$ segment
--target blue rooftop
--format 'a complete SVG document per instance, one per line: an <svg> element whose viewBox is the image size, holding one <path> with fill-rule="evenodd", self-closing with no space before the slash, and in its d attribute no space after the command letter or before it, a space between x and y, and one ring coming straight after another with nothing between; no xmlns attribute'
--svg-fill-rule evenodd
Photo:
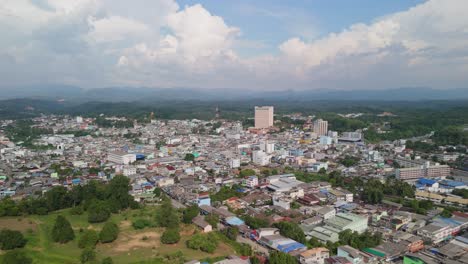
<svg viewBox="0 0 468 264"><path fill-rule="evenodd" d="M239 226L244 224L244 221L237 217L233 216L232 217L228 217L226 218L226 222L230 225L235 226Z"/></svg>
<svg viewBox="0 0 468 264"><path fill-rule="evenodd" d="M446 185L452 187L456 187L465 186L466 184L462 182L450 180L442 180L440 183L444 185Z"/></svg>
<svg viewBox="0 0 468 264"><path fill-rule="evenodd" d="M428 185L432 185L436 183L436 181L434 180L423 178L419 179L418 182L419 184Z"/></svg>
<svg viewBox="0 0 468 264"><path fill-rule="evenodd" d="M305 248L306 248L306 246L298 242L294 242L287 244L278 246L278 250L283 251L281 252L287 253L298 249Z"/></svg>

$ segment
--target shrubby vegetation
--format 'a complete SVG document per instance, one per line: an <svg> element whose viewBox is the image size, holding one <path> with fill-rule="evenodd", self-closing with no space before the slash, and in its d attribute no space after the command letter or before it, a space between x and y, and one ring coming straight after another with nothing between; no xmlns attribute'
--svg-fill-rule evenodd
<svg viewBox="0 0 468 264"><path fill-rule="evenodd" d="M197 205L192 205L188 207L183 211L182 222L186 224L190 224L195 217L199 215L199 209Z"/></svg>
<svg viewBox="0 0 468 264"><path fill-rule="evenodd" d="M223 201L229 198L234 197L242 197L243 195L243 193L237 191L237 186L230 187L226 186L222 186L220 190L216 193L215 194L211 194L210 197L212 202L219 201Z"/></svg>
<svg viewBox="0 0 468 264"><path fill-rule="evenodd" d="M204 234L198 233L194 235L187 241L187 247L192 249L199 250L209 253L213 253L216 249L218 245L218 240L215 235L216 234L210 233Z"/></svg>
<svg viewBox="0 0 468 264"><path fill-rule="evenodd" d="M178 228L168 228L170 229L166 229L161 236L161 242L164 244L173 244L178 243L181 237Z"/></svg>
<svg viewBox="0 0 468 264"><path fill-rule="evenodd" d="M64 216L60 215L56 217L56 220L52 230L52 238L54 242L62 243L66 243L74 239L75 235L70 223Z"/></svg>
<svg viewBox="0 0 468 264"><path fill-rule="evenodd" d="M248 226L253 229L264 228L269 226L269 224L268 220L259 218L253 217L249 215L245 215L243 218L243 219Z"/></svg>
<svg viewBox="0 0 468 264"><path fill-rule="evenodd" d="M297 264L297 262L296 258L286 253L281 252L277 251L274 251L270 254L269 259L269 263L272 264Z"/></svg>
<svg viewBox="0 0 468 264"><path fill-rule="evenodd" d="M97 243L99 240L99 236L97 232L91 229L89 229L85 231L84 232L81 236L78 241L78 247L81 248L94 248Z"/></svg>
<svg viewBox="0 0 468 264"><path fill-rule="evenodd" d="M27 242L22 233L18 231L6 229L4 229L0 231L0 249L3 250L9 250L17 248L21 248L25 246Z"/></svg>
<svg viewBox="0 0 468 264"><path fill-rule="evenodd" d="M53 187L44 194L36 198L29 197L17 202L7 198L0 200L0 216L14 216L34 214L43 215L58 210L72 207L81 206L86 210L91 209L91 213L90 222L100 222L105 221L108 214L107 211L116 212L131 207L137 209L138 205L128 193L129 187L129 179L124 176L116 176L107 184L96 181L91 181L87 184L83 186L77 185L68 191L62 186ZM73 209L79 212L80 209ZM101 208L105 212L101 212Z"/></svg>
<svg viewBox="0 0 468 264"><path fill-rule="evenodd" d="M24 252L17 250L12 250L14 251L9 251L4 254L3 257L2 264L30 264L32 263L32 259L27 256Z"/></svg>
<svg viewBox="0 0 468 264"><path fill-rule="evenodd" d="M119 228L116 223L111 222L107 222L103 227L100 233L99 234L99 239L101 242L102 243L108 243L112 242L117 239L119 232Z"/></svg>
<svg viewBox="0 0 468 264"><path fill-rule="evenodd" d="M306 240L305 235L301 228L300 228L298 224L291 222L280 222L272 225L280 230L280 234L284 236L292 239L304 244L306 243Z"/></svg>

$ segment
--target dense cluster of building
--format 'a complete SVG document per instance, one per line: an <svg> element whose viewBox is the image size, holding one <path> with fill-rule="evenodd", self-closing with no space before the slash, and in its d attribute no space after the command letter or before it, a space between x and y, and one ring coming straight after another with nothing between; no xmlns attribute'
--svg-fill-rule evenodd
<svg viewBox="0 0 468 264"><path fill-rule="evenodd" d="M23 147L21 142L12 142L4 134L0 134L0 197L10 196L16 199L43 192L54 186L60 185L68 187L85 184L91 180L107 181L117 174L123 174L131 179L131 193L138 202L152 202L154 188L160 188L174 200L175 205L182 206L197 203L202 213L192 221L205 233L216 229L205 220L203 215L214 214L219 216L221 226L237 226L243 238L254 243L265 252L276 250L295 256L300 263L379 263L397 260L442 263L468 263L468 237L465 232L468 225L468 214L458 213L447 219L434 214L420 215L409 212L397 204L390 202L374 205L363 203L351 192L343 188L334 187L327 181L303 181L293 173L282 173L286 167L294 171L315 172L340 171L344 176L383 180L393 176L416 186L416 199L432 201L437 204L448 204L459 207L461 211L468 205L468 200L450 193L455 189L467 189L468 176L462 171L454 171L449 166L422 159L405 147L405 141L385 142L379 146L365 143L362 131L351 131L340 133L330 130L327 121L296 115L289 117L305 119L304 125L280 131L275 127L273 106L255 107L255 127L244 129L240 122L221 120L156 120L143 124L135 123L131 128L99 127L92 118L61 116L43 116L33 119L35 126L51 129L53 134L43 135L34 142L39 146L48 146L47 149L36 150ZM280 234L277 228L251 228L236 212L240 212L272 223L291 221L299 224L307 239L313 238L324 244L339 242L340 231L383 233L384 243L374 248L357 249L347 245L339 246L335 256L325 247L310 248ZM218 193L225 186L233 186L240 195L221 200L212 201L210 194ZM347 156L359 157L359 163L347 167L339 162ZM76 137L66 131L86 131L89 135ZM241 263L246 260L234 258L221 263ZM126 119L121 117L102 117L112 121ZM3 128L14 121L2 121ZM244 176L245 171L254 171Z"/></svg>

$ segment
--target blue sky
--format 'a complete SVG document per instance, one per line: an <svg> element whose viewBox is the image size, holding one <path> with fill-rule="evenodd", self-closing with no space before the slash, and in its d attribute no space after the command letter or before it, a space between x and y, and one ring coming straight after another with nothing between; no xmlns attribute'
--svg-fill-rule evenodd
<svg viewBox="0 0 468 264"><path fill-rule="evenodd" d="M164 88L178 87L224 89L304 90L309 89L384 89L405 87L468 88L468 0L462 0L280 0L72 0L2 0L0 4L0 86L62 84L93 88L113 86L159 87Z"/></svg>
<svg viewBox="0 0 468 264"><path fill-rule="evenodd" d="M357 23L370 23L377 18L407 9L411 7L424 2L423 0L295 0L291 1L277 0L236 0L232 1L206 0L199 1L193 0L178 0L177 2L182 6L201 4L213 14L223 17L227 24L236 26L241 29L243 37L259 44L238 48L239 52L248 56L254 53L262 53L269 54L278 52L277 47L286 39L299 36L305 40L310 41L324 36L332 32L339 32L351 25Z"/></svg>

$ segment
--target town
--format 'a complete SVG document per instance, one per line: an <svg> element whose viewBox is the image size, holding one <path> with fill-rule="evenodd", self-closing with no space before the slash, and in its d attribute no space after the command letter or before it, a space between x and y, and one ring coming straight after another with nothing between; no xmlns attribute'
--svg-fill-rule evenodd
<svg viewBox="0 0 468 264"><path fill-rule="evenodd" d="M275 106L256 106L249 126L238 120L223 119L222 107L217 106L212 120L165 120L152 113L145 113L144 121L121 116L100 116L43 115L26 120L0 120L0 225L5 239L0 238L1 250L22 248L47 263L85 263L103 258L102 263L129 263L129 254L141 261L157 260L143 263L208 263L237 264L260 263L342 264L381 263L442 263L455 264L468 263L468 171L452 164L466 162L466 146L445 145L425 152L423 146L432 140L433 133L421 137L370 142L365 138L367 128L338 132L324 119L299 113L275 114ZM55 242L43 242L58 225L60 219L73 235L68 239L53 238ZM13 230L21 231L24 243L11 246L6 236L12 236ZM120 232L108 240L103 233L111 221ZM349 119L360 117L364 113L343 113L340 118ZM385 112L378 115L392 118L394 114Z"/></svg>

